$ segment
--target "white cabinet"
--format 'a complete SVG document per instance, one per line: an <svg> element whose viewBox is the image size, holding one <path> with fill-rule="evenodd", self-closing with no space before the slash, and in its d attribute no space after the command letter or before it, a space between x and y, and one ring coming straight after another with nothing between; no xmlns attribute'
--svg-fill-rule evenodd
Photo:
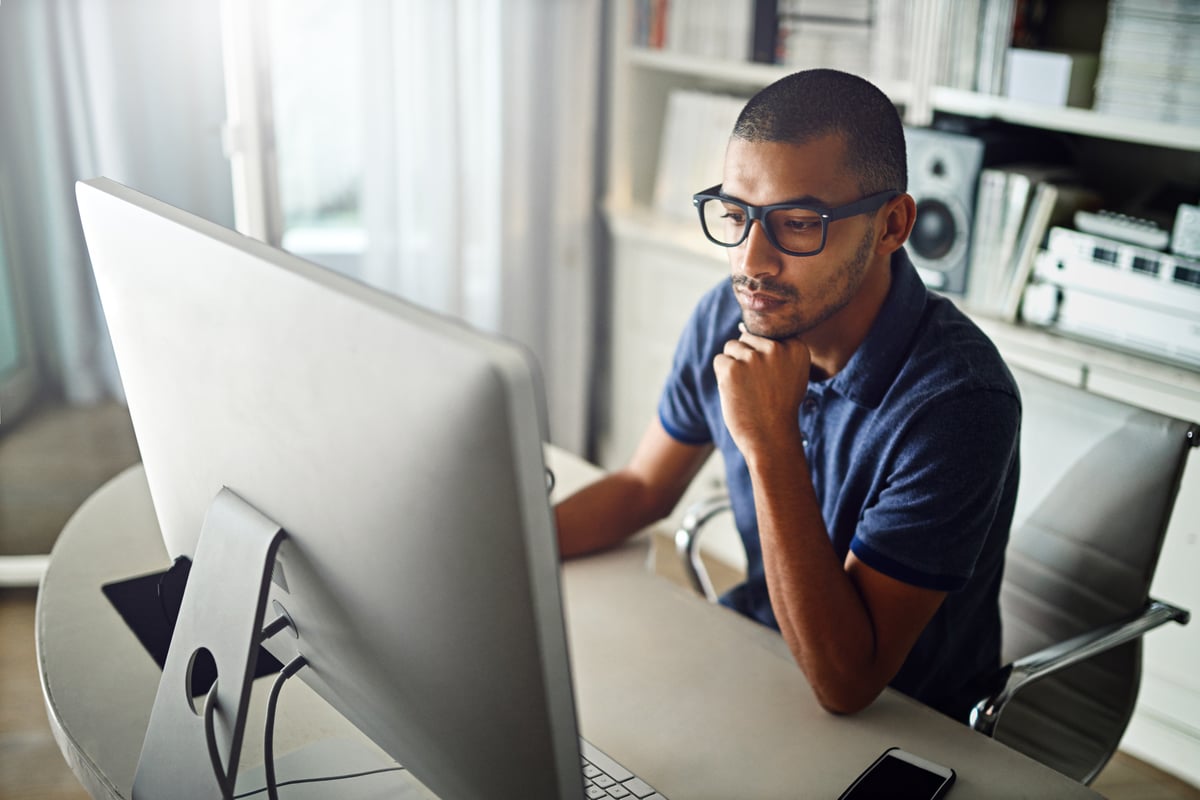
<svg viewBox="0 0 1200 800"><path fill-rule="evenodd" d="M673 89L703 89L746 96L795 68L698 57L632 46L636 0L615 0L610 6L612 34L607 215L611 237L611 330L606 411L599 430L599 459L610 469L624 462L653 416L679 332L698 296L728 274L724 254L705 242L697 224L667 219L653 211L655 181L668 96ZM903 108L906 123L924 123L932 111L1001 119L1101 143L1089 166L1133 176L1174 174L1200 186L1200 129L1107 116L1080 109L1045 109L992 96L928 85L938 38L939 0L918 0L913 6L913 80L872 79ZM1141 406L1200 421L1200 372L1166 364L982 317L978 320L1011 362ZM1122 748L1200 786L1200 673L1200 623L1155 630L1145 640L1145 662L1140 701ZM1200 614L1200 475L1200 456L1193 455L1185 476L1154 585L1155 595ZM720 488L720 464L711 463L684 502ZM741 557L733 532L717 537L717 555L736 562ZM720 152L710 156L719 165Z"/></svg>

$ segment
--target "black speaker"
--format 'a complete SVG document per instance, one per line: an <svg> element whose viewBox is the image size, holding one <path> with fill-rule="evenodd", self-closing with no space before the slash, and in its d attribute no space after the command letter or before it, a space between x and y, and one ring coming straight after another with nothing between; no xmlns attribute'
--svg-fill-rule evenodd
<svg viewBox="0 0 1200 800"><path fill-rule="evenodd" d="M908 169L908 191L916 200L917 212L914 227L907 244L907 251L915 267L928 286L944 293L964 295L967 286L970 243L975 199L979 175L984 163L985 143L975 136L933 129L905 127Z"/></svg>

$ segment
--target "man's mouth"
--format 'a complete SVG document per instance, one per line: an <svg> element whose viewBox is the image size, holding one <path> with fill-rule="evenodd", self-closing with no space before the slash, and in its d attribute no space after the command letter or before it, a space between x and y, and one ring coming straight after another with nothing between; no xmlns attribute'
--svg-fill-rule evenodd
<svg viewBox="0 0 1200 800"><path fill-rule="evenodd" d="M778 296L763 292L755 292L745 289L739 289L738 293L741 298L741 304L744 310L759 311L766 311L784 304L786 300Z"/></svg>
<svg viewBox="0 0 1200 800"><path fill-rule="evenodd" d="M738 276L733 279L734 288L739 297L739 302L745 310L758 311L767 311L789 302L795 299L795 294L791 287L785 286L768 286L764 282L742 276Z"/></svg>

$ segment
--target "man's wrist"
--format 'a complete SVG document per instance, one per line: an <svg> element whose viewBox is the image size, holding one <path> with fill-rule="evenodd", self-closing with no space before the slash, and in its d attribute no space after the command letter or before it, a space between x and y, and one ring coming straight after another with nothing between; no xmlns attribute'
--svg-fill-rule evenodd
<svg viewBox="0 0 1200 800"><path fill-rule="evenodd" d="M748 467L752 474L766 474L778 466L788 474L794 474L798 465L807 470L807 463L805 451L806 442L803 434L798 430L793 430L786 433L761 439L750 444L744 448L739 447Z"/></svg>

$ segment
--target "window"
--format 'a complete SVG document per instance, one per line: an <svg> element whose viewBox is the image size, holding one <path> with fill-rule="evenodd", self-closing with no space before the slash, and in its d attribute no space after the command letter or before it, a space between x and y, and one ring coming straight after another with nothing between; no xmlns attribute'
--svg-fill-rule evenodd
<svg viewBox="0 0 1200 800"><path fill-rule="evenodd" d="M332 0L273 0L269 17L269 61L276 150L284 248L338 269L361 256L365 239L360 213L363 166L363 21L361 3Z"/></svg>
<svg viewBox="0 0 1200 800"><path fill-rule="evenodd" d="M344 272L355 272L366 245L361 210L364 157L364 61L365 3L330 0L273 0L265 4L226 3L226 79L232 132L227 131L240 229L309 259Z"/></svg>

